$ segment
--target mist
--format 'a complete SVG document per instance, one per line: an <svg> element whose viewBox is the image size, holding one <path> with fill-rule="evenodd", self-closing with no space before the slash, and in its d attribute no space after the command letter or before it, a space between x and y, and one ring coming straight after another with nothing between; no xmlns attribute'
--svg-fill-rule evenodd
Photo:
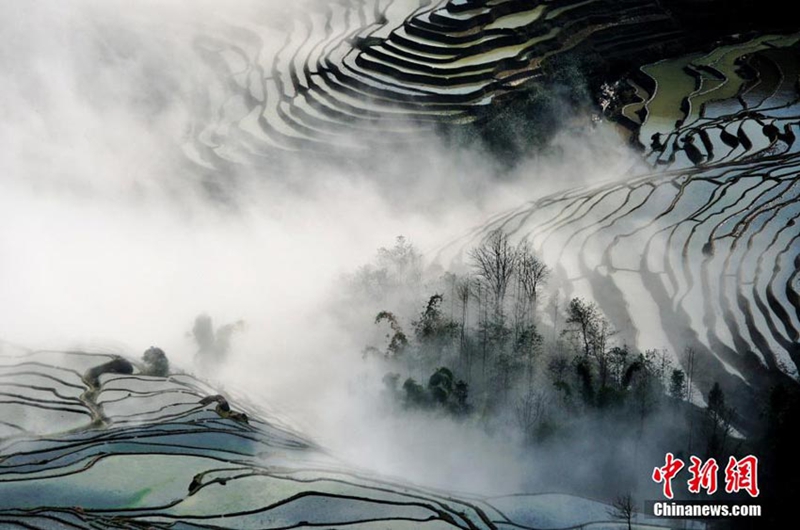
<svg viewBox="0 0 800 530"><path fill-rule="evenodd" d="M376 249L404 234L427 255L502 211L557 190L622 177L636 162L619 139L605 129L558 134L548 151L504 173L486 152L448 147L444 141L382 148L351 164L291 152L256 163L203 165L190 155L194 134L216 110L201 94L217 75L199 57L192 44L200 36L224 37L240 25L259 33L264 48L278 46L284 37L278 28L293 15L285 3L276 1L200 2L4 2L0 30L13 45L0 50L0 301L0 340L28 348L79 349L116 352L137 357L152 344L163 348L174 365L191 372L197 347L188 334L197 315L207 313L217 326L242 319L246 327L233 337L228 363L217 373L202 374L223 388L239 392L295 423L334 455L362 468L432 486L494 494L547 489L570 453L566 450L524 451L513 433L489 433L478 426L424 415L392 416L376 398L386 366L377 361L365 361L361 354L372 327L372 307L338 307L345 276L373 258ZM363 334L342 323L341 312L365 316ZM570 484L554 484L553 490L569 489ZM578 470L573 480L587 478Z"/></svg>

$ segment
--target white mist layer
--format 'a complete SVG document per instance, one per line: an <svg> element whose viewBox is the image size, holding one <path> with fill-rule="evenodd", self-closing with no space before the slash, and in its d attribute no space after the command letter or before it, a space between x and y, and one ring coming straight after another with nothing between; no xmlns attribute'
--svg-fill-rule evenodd
<svg viewBox="0 0 800 530"><path fill-rule="evenodd" d="M284 2L240 1L220 12L220 2L125 3L121 2L18 2L3 3L0 31L12 45L0 52L0 273L0 339L32 348L94 348L138 355L153 344L164 348L173 364L190 370L196 347L187 336L196 315L206 311L218 325L242 319L247 327L234 341L230 364L212 377L228 387L259 397L304 425L312 436L347 460L362 467L432 485L470 491L514 492L525 484L529 466L520 466L515 441L490 435L473 426L419 416L391 417L375 405L383 368L365 363L359 354L366 341L343 330L328 311L345 274L371 259L377 246L391 245L395 235L405 235L421 249L432 249L482 223L489 214L565 186L610 177L630 163L623 150L603 133L596 139L608 154L604 164L594 164L592 146L557 140L577 154L568 167L547 161L532 162L500 184L492 178L492 164L478 153L450 152L431 144L424 151L380 153L387 161L387 175L350 174L318 164L305 164L302 155L289 162L290 174L274 174L272 168L242 168L235 174L214 174L214 183L225 191L225 201L214 201L202 185L207 176L183 158L181 149L195 112L191 96L209 74L188 45L195 33L220 31L239 19L247 23L285 14ZM398 175L407 175L408 182L390 182Z"/></svg>

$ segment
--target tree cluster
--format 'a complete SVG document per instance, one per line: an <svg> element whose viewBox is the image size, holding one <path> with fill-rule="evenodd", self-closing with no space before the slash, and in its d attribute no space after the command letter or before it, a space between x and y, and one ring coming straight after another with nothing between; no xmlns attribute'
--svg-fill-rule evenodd
<svg viewBox="0 0 800 530"><path fill-rule="evenodd" d="M528 240L514 241L504 231L498 230L486 234L481 243L465 252L466 262L458 272L442 272L425 286L433 291L417 308L415 318L386 309L375 314L374 325L385 331L383 344L366 347L364 354L378 356L388 362L392 369L384 380L388 396L403 409L446 413L456 417L469 418L495 432L518 432L530 445L568 439L590 430L593 436L614 438L622 432L635 447L663 438L664 449L706 458L727 456L739 450L732 430L736 412L727 405L720 385L713 385L704 405L691 395L700 374L695 373L695 352L687 349L677 366L672 356L665 350L637 350L617 340L617 332L598 304L577 296L560 305L550 285L551 269L538 257ZM421 285L421 257L405 239L399 239L394 251L384 250L381 270L406 271L413 262L414 282ZM673 433L665 437L658 429L670 428Z"/></svg>

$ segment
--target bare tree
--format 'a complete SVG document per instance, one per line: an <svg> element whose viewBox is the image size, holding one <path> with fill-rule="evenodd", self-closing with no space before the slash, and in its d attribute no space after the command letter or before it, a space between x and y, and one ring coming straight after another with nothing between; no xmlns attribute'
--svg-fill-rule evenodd
<svg viewBox="0 0 800 530"><path fill-rule="evenodd" d="M597 364L602 386L606 385L609 369L609 340L616 332L606 319L596 304L592 302L587 302L580 298L573 298L567 308L566 328L560 333L571 336L579 342L586 358L593 358Z"/></svg>
<svg viewBox="0 0 800 530"><path fill-rule="evenodd" d="M626 523L628 530L632 530L632 521L636 513L635 504L632 496L629 492L625 494L618 496L612 503L611 507L608 510L608 515Z"/></svg>
<svg viewBox="0 0 800 530"><path fill-rule="evenodd" d="M683 360L683 364L685 368L686 378L685 390L686 392L686 399L690 404L692 401L692 386L695 382L694 377L696 365L696 356L697 358L696 350L691 347L686 347L684 351Z"/></svg>
<svg viewBox="0 0 800 530"><path fill-rule="evenodd" d="M588 303L580 298L573 298L568 305L566 323L568 327L561 332L565 335L570 335L577 338L582 344L583 353L588 359L596 346L595 342L600 331L601 317L599 310L594 303Z"/></svg>
<svg viewBox="0 0 800 530"><path fill-rule="evenodd" d="M695 381L696 350L691 347L687 346L684 351L682 362L686 372L686 382L685 384L686 398L690 405L692 402L692 397L693 385ZM694 439L695 423L694 416L691 412L691 407L689 407L688 420L688 431L687 452L691 452Z"/></svg>
<svg viewBox="0 0 800 530"><path fill-rule="evenodd" d="M484 286L482 281L475 281L476 295L476 299L478 303L478 324L480 332L482 365L482 377L485 378L486 374L486 368L488 344L488 311L484 295Z"/></svg>
<svg viewBox="0 0 800 530"><path fill-rule="evenodd" d="M515 417L517 424L529 440L533 440L538 426L544 422L547 416L549 400L544 392L529 389L527 393L518 399L514 408Z"/></svg>
<svg viewBox="0 0 800 530"><path fill-rule="evenodd" d="M598 366L600 378L600 388L606 387L608 381L610 366L610 358L609 351L607 347L609 338L615 333L606 319L601 317L600 320L599 332L596 338L596 345L594 349L594 353Z"/></svg>
<svg viewBox="0 0 800 530"><path fill-rule="evenodd" d="M421 283L422 275L422 256L416 249L412 243L407 240L404 236L397 236L393 247L389 248L383 247L379 248L377 254L377 263L380 268L388 271L389 277L401 287L412 286Z"/></svg>
<svg viewBox="0 0 800 530"><path fill-rule="evenodd" d="M517 250L517 272L524 295L533 308L535 308L539 291L546 281L550 273L550 269L536 256L529 242L525 240L518 245Z"/></svg>
<svg viewBox="0 0 800 530"><path fill-rule="evenodd" d="M553 342L556 346L559 352L561 351L561 347L562 341L558 340L561 335L559 331L560 297L560 291L556 291L550 299L549 307L552 308L553 316L552 320L553 324Z"/></svg>
<svg viewBox="0 0 800 530"><path fill-rule="evenodd" d="M478 276L483 279L492 295L494 304L495 317L502 322L503 316L503 307L509 283L515 271L517 260L517 249L510 244L508 236L502 230L498 229L490 233L481 245L471 250L469 254L477 271Z"/></svg>
<svg viewBox="0 0 800 530"><path fill-rule="evenodd" d="M471 296L471 278L467 277L457 281L455 287L456 295L461 303L462 314L461 315L461 322L459 342L459 355L462 363L466 365L467 378L467 382L470 383L471 365L467 356L466 347L466 331L468 316L469 301Z"/></svg>

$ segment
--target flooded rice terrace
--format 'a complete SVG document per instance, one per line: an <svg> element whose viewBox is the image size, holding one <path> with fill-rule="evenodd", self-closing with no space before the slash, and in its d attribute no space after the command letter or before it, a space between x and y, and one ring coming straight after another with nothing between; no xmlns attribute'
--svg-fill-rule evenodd
<svg viewBox="0 0 800 530"><path fill-rule="evenodd" d="M502 529L751 527L752 519L657 518L644 503L665 499L655 473L667 453L724 464L759 457L761 490L697 491L675 478L677 501L760 504L762 524L776 519L797 487L788 432L798 410L800 349L800 26L753 2L618 0L358 0L138 2L8 2L0 6L0 112L0 227L0 528L493 528Z"/></svg>

